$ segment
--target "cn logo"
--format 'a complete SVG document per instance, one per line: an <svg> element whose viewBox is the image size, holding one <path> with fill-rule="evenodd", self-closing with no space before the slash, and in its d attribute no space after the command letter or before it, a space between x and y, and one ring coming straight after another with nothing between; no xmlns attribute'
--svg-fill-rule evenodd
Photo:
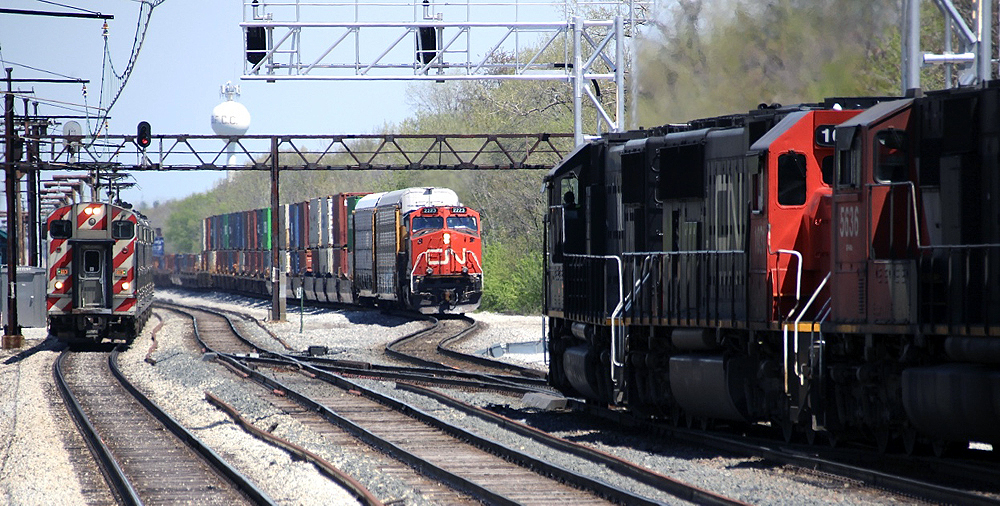
<svg viewBox="0 0 1000 506"><path fill-rule="evenodd" d="M447 249L435 248L433 249L427 249L427 261L428 265L446 265L449 261L449 257L451 257L460 264L466 264L467 249L463 248L462 253L460 256L452 249Z"/></svg>

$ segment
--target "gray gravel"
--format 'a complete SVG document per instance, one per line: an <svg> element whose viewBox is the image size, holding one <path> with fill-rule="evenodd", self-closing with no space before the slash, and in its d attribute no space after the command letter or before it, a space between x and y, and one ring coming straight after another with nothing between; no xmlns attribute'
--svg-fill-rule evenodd
<svg viewBox="0 0 1000 506"><path fill-rule="evenodd" d="M162 407L238 467L281 504L351 504L355 502L341 488L306 463L290 459L287 454L246 434L223 413L203 399L207 390L233 405L257 426L309 448L359 479L382 499L403 504L432 504L424 496L398 479L381 472L381 455L374 452L329 445L323 438L259 397L260 387L240 379L218 364L203 359L184 331L187 323L179 317L167 315L164 327L158 335L154 366L144 361L155 319L119 361L125 373ZM901 500L794 470L778 468L758 460L724 455L674 442L624 435L606 426L583 426L569 415L553 417L522 406L519 399L489 394L445 391L450 395L491 407L511 417L540 421L569 439L584 442L657 471L755 504L898 504ZM42 331L26 328L27 350L0 351L0 504L83 504L82 487L65 449L60 404L49 401L52 388L51 364L56 354ZM297 306L289 306L288 321L264 323L294 350L301 352L314 345L329 347L332 357L386 363L382 350L385 344L424 325L369 311L336 311L305 308L300 320ZM543 333L542 318L478 313L472 316L488 325L484 331L459 345L466 352L477 352L500 345L537 341ZM460 421L463 426L509 445L544 456L549 451L473 418L457 415L424 396L394 390L392 383L364 382L394 396L418 403L427 411ZM261 321L268 317L269 302L230 296L201 295L172 291L158 291L158 298L250 313ZM284 347L254 325L242 326L265 348L285 353ZM541 354L506 353L503 359L545 368ZM566 459L564 466L586 468L591 465ZM669 497L659 497L667 503L679 502Z"/></svg>
<svg viewBox="0 0 1000 506"><path fill-rule="evenodd" d="M58 354L45 339L45 329L24 329L25 345L22 349L0 351L0 504L83 504L85 500L68 453L62 443L59 410L65 410L61 403L49 402L55 394L52 376L52 365Z"/></svg>

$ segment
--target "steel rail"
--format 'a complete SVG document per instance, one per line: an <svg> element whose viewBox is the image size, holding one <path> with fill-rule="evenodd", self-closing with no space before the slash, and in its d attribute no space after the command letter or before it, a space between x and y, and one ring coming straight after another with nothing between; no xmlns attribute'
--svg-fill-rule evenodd
<svg viewBox="0 0 1000 506"><path fill-rule="evenodd" d="M455 426L415 407L369 389L359 384L303 363L303 369L320 379L340 388L354 392L447 433L454 437L525 467L536 470L579 488L592 491L612 500L625 504L652 505L660 503L608 484L601 480L585 476L510 448ZM221 355L218 359L228 361L260 384L274 391L278 391L309 409L315 411L328 420L344 428L369 444L415 467L440 480L466 490L495 504L516 504L482 486L428 462L329 409L305 395L272 378L246 366L234 359Z"/></svg>
<svg viewBox="0 0 1000 506"><path fill-rule="evenodd" d="M324 473L350 492L358 501L367 506L382 506L383 502L364 486L350 475L342 471L318 455L292 442L256 427L242 416L235 408L216 396L206 391L205 396L206 400L228 414L239 425L246 431L267 442L281 448L314 465Z"/></svg>
<svg viewBox="0 0 1000 506"><path fill-rule="evenodd" d="M444 355L460 360L475 363L486 367L510 370L526 377L532 378L536 378L544 380L547 376L544 372L534 369L491 359L458 351L449 347L454 344L466 338L473 332L478 330L478 322L474 322L474 326L467 329L451 337L443 339L437 346L437 350ZM471 321L471 318L463 316L462 318L467 318Z"/></svg>
<svg viewBox="0 0 1000 506"><path fill-rule="evenodd" d="M115 494L124 504L132 506L143 504L134 488L89 419L85 414L82 407L70 389L63 372L62 363L70 351L65 349L53 363L53 375L63 400L67 407L71 416L81 431L85 441L97 460L98 464Z"/></svg>
<svg viewBox="0 0 1000 506"><path fill-rule="evenodd" d="M108 354L107 364L109 371L118 382L155 420L166 428L178 439L213 469L232 484L238 492L255 504L264 505L275 505L274 501L241 473L222 458L213 450L161 409L125 378L118 366L117 358L122 348L117 347ZM66 380L62 364L70 352L67 350L62 353L53 366L54 376L72 416L80 427L88 444L92 449L114 492L125 503L131 505L139 505L143 504L138 492L105 443L103 439L84 412Z"/></svg>
<svg viewBox="0 0 1000 506"><path fill-rule="evenodd" d="M744 436L734 438L675 428L637 419L627 414L606 410L599 407L570 400L567 407L579 412L584 412L613 422L623 427L636 428L650 434L656 434L739 454L755 456L764 459L809 470L821 472L851 480L855 480L868 486L875 487L944 504L959 504L975 506L997 505L999 501L994 498L950 487L921 482L913 479L874 470L837 462L790 448L774 448L751 442Z"/></svg>
<svg viewBox="0 0 1000 506"><path fill-rule="evenodd" d="M639 466L620 458L602 451L557 437L525 424L467 403L433 390L410 384L398 383L397 388L426 396L464 413L494 424L557 450L566 452L594 463L603 465L614 471L661 490L666 491L678 498L698 504L711 505L743 505L748 504L694 486Z"/></svg>
<svg viewBox="0 0 1000 506"><path fill-rule="evenodd" d="M515 393L519 395L530 393L556 393L552 388L543 385L533 386L518 383L504 378L455 370L382 366L367 364L369 367L334 364L326 362L317 362L314 358L272 354L253 356L225 353L219 354L247 363L265 364L273 366L288 366L298 368L304 363L330 373L360 378L402 381L414 383L438 385L480 390L488 390ZM521 378L509 377L516 380Z"/></svg>
<svg viewBox="0 0 1000 506"><path fill-rule="evenodd" d="M277 504L254 483L219 455L209 446L204 443L196 436L159 407L137 389L123 374L119 368L117 358L121 348L116 348L109 356L109 366L114 376L118 379L122 386L158 420L164 425L175 435L233 483L240 491L256 504L267 505Z"/></svg>

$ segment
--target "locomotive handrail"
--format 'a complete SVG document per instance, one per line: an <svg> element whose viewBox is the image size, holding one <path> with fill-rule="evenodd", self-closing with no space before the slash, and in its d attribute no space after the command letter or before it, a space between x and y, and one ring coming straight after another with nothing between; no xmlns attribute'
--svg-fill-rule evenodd
<svg viewBox="0 0 1000 506"><path fill-rule="evenodd" d="M649 274L647 268L648 263L652 260L654 254L648 254L643 258L639 273L634 282L628 298L624 305L623 312L629 311L633 306L637 297L641 291L642 286L649 277ZM635 265L633 262L633 273L635 273ZM624 256L628 254L623 254Z"/></svg>
<svg viewBox="0 0 1000 506"><path fill-rule="evenodd" d="M794 338L793 346L796 357L799 351L798 341L799 333L799 324L808 310L832 275L832 271L827 274L804 306L802 311L794 321L793 340ZM788 394L788 379L789 375L788 366L788 353L789 349L788 336L788 324L783 324L784 360L785 393ZM802 376L798 361L796 361L796 367L795 374L799 379L800 385L804 385L804 379Z"/></svg>
<svg viewBox="0 0 1000 506"><path fill-rule="evenodd" d="M795 304L790 312L787 316L789 318L793 316L798 308L801 298L801 280L803 264L803 259L801 253L795 250L783 249L779 249L776 251L771 251L771 242L770 223L768 223L767 236L767 247L768 255L776 255L775 275L780 268L780 254L789 254L797 257L798 261L797 267L796 286ZM774 284L778 282L776 274L773 279Z"/></svg>
<svg viewBox="0 0 1000 506"><path fill-rule="evenodd" d="M940 245L933 245L921 246L922 249L976 249L981 248L985 249L992 248L1000 248L1000 243L984 243L980 244L962 244Z"/></svg>
<svg viewBox="0 0 1000 506"><path fill-rule="evenodd" d="M414 261L413 267L410 274L410 293L412 294L415 288L415 273L420 260L423 256L424 257L427 253L426 249L425 251L421 252Z"/></svg>

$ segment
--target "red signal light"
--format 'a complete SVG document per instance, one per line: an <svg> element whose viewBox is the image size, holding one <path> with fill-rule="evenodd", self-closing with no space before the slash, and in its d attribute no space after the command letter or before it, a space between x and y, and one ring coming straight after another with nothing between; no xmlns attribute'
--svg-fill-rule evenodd
<svg viewBox="0 0 1000 506"><path fill-rule="evenodd" d="M137 129L136 143L139 147L144 149L150 146L151 142L151 127L149 123L145 121L143 121L138 124Z"/></svg>

